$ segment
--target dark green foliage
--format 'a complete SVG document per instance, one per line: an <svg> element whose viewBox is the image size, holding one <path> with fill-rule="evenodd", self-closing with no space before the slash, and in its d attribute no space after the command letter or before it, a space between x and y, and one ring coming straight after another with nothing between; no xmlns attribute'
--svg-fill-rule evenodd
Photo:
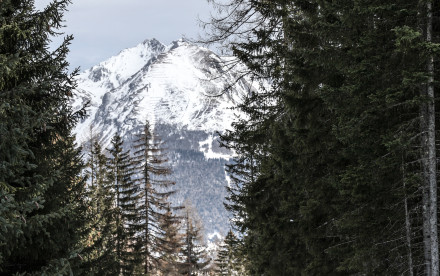
<svg viewBox="0 0 440 276"><path fill-rule="evenodd" d="M162 229L162 226L172 227L169 223L174 219L170 217L169 213L164 211L170 208L174 210L179 209L179 207L171 207L167 198L175 192L171 187L176 183L167 179L171 173L171 169L167 164L168 161L164 153L163 144L160 139L151 132L149 123L147 121L142 132L137 135L137 139L134 143L134 157L133 167L138 176L137 183L139 187L137 211L136 212L136 222L133 226L137 234L137 236L134 242L137 261L142 267L143 274L147 275L153 271L161 269L161 260L157 256L164 254L176 245L171 244L174 240L165 241L163 235L172 229Z"/></svg>
<svg viewBox="0 0 440 276"><path fill-rule="evenodd" d="M340 75L344 77L338 86L329 83L323 90L323 97L336 115L333 133L344 146L340 153L347 163L341 170L336 183L338 189L345 204L341 205L344 214L335 222L345 240L346 246L340 246L337 251L339 255L344 249L348 253L339 268L346 270L352 270L375 274L379 273L396 274L407 269L406 263L401 261L407 253L401 245L403 241L404 214L402 205L404 192L402 183L406 177L401 172L402 163L413 162L419 158L413 150L417 145L417 140L409 138L418 135L418 90L416 86L408 87L405 75L410 76L409 70L420 71L422 55L412 53L406 58L400 55L396 45L400 38L396 37L395 29L417 27L417 3L399 3L400 9L407 9L403 17L398 10L394 10L395 5L392 1L379 4L367 3L357 4L360 11L356 16L348 10L344 10L344 22L357 27L353 32L348 31L345 38L356 42L357 47L347 46L344 61L338 70ZM373 10L381 14L381 18L373 19L367 10ZM412 173L416 172L417 168L413 166ZM402 161L402 156L409 158ZM381 45L378 51L377 44Z"/></svg>
<svg viewBox="0 0 440 276"><path fill-rule="evenodd" d="M171 212L181 208L171 206L167 198L175 192L169 189L175 183L166 179L170 172L169 168L166 164L167 160L162 151L162 144L157 137L153 137L148 124L144 127L144 132L138 135L133 148L135 158L130 155L129 151L124 149L124 144L120 136L115 135L112 140L108 158L104 156L97 140L92 139L88 165L89 185L89 198L90 222L88 226L91 230L86 241L87 249L87 260L82 267L90 274L99 275L151 275L157 273L177 273L180 251L182 244L178 226L181 221Z"/></svg>
<svg viewBox="0 0 440 276"><path fill-rule="evenodd" d="M89 197L89 226L90 232L86 241L86 252L84 266L85 271L89 274L100 275L114 275L118 274L119 260L117 259L115 247L117 243L117 227L116 223L117 217L119 211L115 204L116 195L107 165L107 158L102 152L101 147L97 140L92 139L88 165L90 170Z"/></svg>
<svg viewBox="0 0 440 276"><path fill-rule="evenodd" d="M300 40L295 48L287 44L287 38L277 38L278 33L282 32L280 22L288 13L289 5L275 2L250 7L261 13L272 15L266 29L262 29L256 34L258 43L238 44L234 50L239 58L246 54L246 63L252 68L275 80L273 90L249 95L240 108L249 115L249 120L236 122L233 130L222 137L225 145L240 153L236 163L229 166L229 172L233 174L237 187L230 189L229 208L239 216L236 220L240 228L245 234L245 244L250 264L249 270L251 274L290 275L305 273L323 275L335 270L335 265L324 251L338 238L322 235L330 231L328 222L335 213L334 206L336 190L329 185L328 180L330 165L337 162L331 154L339 145L329 134L331 126L328 122L330 115L323 102L313 91L319 83L317 74L321 69L315 65L312 56L317 42L311 35L308 40ZM310 24L309 20L298 21L291 22L300 32ZM274 50L265 56L257 53L266 46ZM313 20L315 16L312 5L304 16ZM263 67L263 59L269 59L274 67ZM278 65L284 63L286 69L280 72ZM268 37L274 37L274 40L264 40Z"/></svg>
<svg viewBox="0 0 440 276"><path fill-rule="evenodd" d="M123 142L120 136L116 134L111 141L112 146L109 150L111 155L108 160L109 174L109 178L115 191L115 203L117 207L116 218L116 238L115 242L116 256L119 261L119 267L118 271L124 275L132 275L137 264L134 245L136 240L136 230L135 225L139 218L136 211L138 196L138 188L134 180L133 162L128 151L124 151L123 146Z"/></svg>
<svg viewBox="0 0 440 276"><path fill-rule="evenodd" d="M194 276L204 271L204 270L208 265L211 261L208 257L205 250L203 246L202 227L200 221L196 218L196 214L193 208L187 203L184 210L185 214L183 220L183 228L184 232L183 239L183 246L181 250L181 253L183 261L180 265L179 271L180 275Z"/></svg>
<svg viewBox="0 0 440 276"><path fill-rule="evenodd" d="M83 178L79 177L83 165L80 156L79 150L75 149L74 139L71 135L71 130L83 112L73 113L68 103L75 87L74 74L68 74L66 58L70 36L53 52L48 51L49 37L55 35L60 26L62 16L69 1L57 1L51 4L42 12L36 12L32 1L17 1L7 0L0 2L0 203L0 273L9 275L19 273L56 275L65 275L75 270L80 259L77 254L80 250L79 245L86 219L85 214L85 199Z"/></svg>
<svg viewBox="0 0 440 276"><path fill-rule="evenodd" d="M411 1L247 1L233 0L222 6L228 19L213 20L214 40L233 39L232 50L235 56L249 67L254 78L270 79L272 86L259 93L250 93L239 107L248 118L234 123L234 129L222 136L224 146L235 150L238 156L228 169L233 176L234 186L229 189L228 207L234 214L236 224L243 233L244 248L249 260L248 269L251 275L332 275L342 274L391 275L407 272L423 273L422 220L417 217L422 212L423 168L421 142L424 138L422 110L426 99L421 92L427 80L426 66L429 55L435 55L434 60L438 61L438 43L427 44L424 37L426 8L424 4ZM405 238L405 231L410 231L411 246ZM439 32L434 32L434 41L439 43ZM408 261L410 254L414 262L412 266ZM406 217L411 223L406 225Z"/></svg>
<svg viewBox="0 0 440 276"><path fill-rule="evenodd" d="M244 256L241 256L240 252L241 250L239 241L231 229L227 234L221 246L217 253L217 259L215 260L216 270L215 269L216 275L226 276L227 275L241 275L245 274L243 270L244 260Z"/></svg>

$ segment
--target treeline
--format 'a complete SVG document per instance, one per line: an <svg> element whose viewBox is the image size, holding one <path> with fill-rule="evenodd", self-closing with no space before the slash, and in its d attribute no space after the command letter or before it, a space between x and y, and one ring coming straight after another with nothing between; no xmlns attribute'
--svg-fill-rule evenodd
<svg viewBox="0 0 440 276"><path fill-rule="evenodd" d="M204 26L210 32L206 43L220 42L250 70L244 73L262 84L260 92L251 91L238 108L245 116L236 120L232 129L222 136L223 145L239 155L228 167L236 186L229 188L228 208L234 215L234 222L242 237L238 251L249 275L439 275L437 182L438 122L438 101L434 92L439 89L440 23L440 0L410 1L405 0L359 1L230 0L226 1L212 1L220 13Z"/></svg>
<svg viewBox="0 0 440 276"><path fill-rule="evenodd" d="M131 148L127 150L121 137L117 134L112 138L110 147L105 153L92 132L86 176L87 182L87 204L89 217L87 226L88 232L85 247L80 256L83 260L80 269L82 274L91 275L192 275L204 272L210 262L203 243L202 226L188 202L185 207L173 205L170 200L175 191L173 187L175 183L167 179L172 174L167 159L163 152L161 140L152 133L147 122L142 132L134 135Z"/></svg>
<svg viewBox="0 0 440 276"><path fill-rule="evenodd" d="M177 181L176 186L181 185L174 198L180 199L191 198L198 200L193 201L194 206L199 212L200 218L204 221L205 233L211 233L218 232L223 234L227 232L229 228L227 213L223 205L223 201L227 194L225 188L225 175L224 168L225 160L205 159L203 153L192 150L185 151L181 150L168 149L174 153L171 157L173 158L173 174L171 177ZM168 136L166 146L168 146ZM184 182L178 180L185 179Z"/></svg>

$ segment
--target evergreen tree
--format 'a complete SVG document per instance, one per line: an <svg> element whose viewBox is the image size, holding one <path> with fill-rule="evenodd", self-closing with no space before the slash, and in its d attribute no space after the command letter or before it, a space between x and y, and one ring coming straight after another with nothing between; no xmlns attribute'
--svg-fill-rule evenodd
<svg viewBox="0 0 440 276"><path fill-rule="evenodd" d="M7 0L0 2L0 165L0 273L4 274L65 275L77 270L79 261L80 243L86 221L84 183L80 175L83 166L79 151L75 146L71 131L78 120L84 115L82 111L74 113L69 104L75 85L74 77L76 72L69 74L66 59L71 36L66 37L63 43L52 52L48 50L49 37L57 35L57 30L61 27L62 17L69 1L56 1L50 4L42 11L35 11L33 1L29 0L17 1Z"/></svg>
<svg viewBox="0 0 440 276"><path fill-rule="evenodd" d="M102 275L114 275L118 274L119 261L116 255L115 244L117 244L116 233L116 220L118 212L115 203L115 190L112 183L107 166L107 158L103 153L100 145L97 139L92 139L91 144L92 146L88 166L94 177L92 178L89 187L89 204L90 226L91 232L86 242L87 246L87 261L84 265L89 274Z"/></svg>
<svg viewBox="0 0 440 276"><path fill-rule="evenodd" d="M111 155L108 161L111 182L115 191L115 203L117 207L116 218L116 255L119 262L119 266L118 271L124 275L132 275L137 263L136 262L135 248L136 230L134 226L138 218L136 207L138 198L138 188L134 180L134 173L132 160L128 151L124 151L123 146L123 141L119 135L115 134L111 141L112 146L109 150Z"/></svg>
<svg viewBox="0 0 440 276"><path fill-rule="evenodd" d="M180 265L179 271L180 275L195 276L202 272L207 267L211 260L207 255L204 246L203 238L202 233L202 227L201 222L197 220L195 212L193 208L187 203L184 211L185 213L183 222L184 226L184 237L183 247L181 251L183 261Z"/></svg>
<svg viewBox="0 0 440 276"><path fill-rule="evenodd" d="M424 273L436 273L435 262L430 257L438 242L428 237L436 230L434 209L431 205L434 191L429 175L434 176L432 142L435 129L426 121L434 108L432 94L427 93L435 70L431 60L437 60L438 29L432 28L432 39L424 39L425 25L429 28L433 8L413 1L352 2L348 1L231 1L220 6L227 14L210 22L214 29L213 40L223 40L237 34L232 45L233 54L251 70L255 78L269 78L273 87L258 93L250 93L239 107L248 119L235 122L233 130L222 136L225 146L235 150L240 156L228 167L237 186L230 189L229 209L235 212L237 225L244 234L245 250L249 257L251 274L280 275L323 274L379 274L422 273L421 268L425 263ZM425 255L410 239L424 240ZM424 213L424 223L411 213ZM431 134L431 154L427 144Z"/></svg>
<svg viewBox="0 0 440 276"><path fill-rule="evenodd" d="M319 84L318 77L325 75L325 71L314 63L314 57L319 46L317 36L302 33L317 17L316 5L305 5L296 7L285 1L230 1L231 6L241 11L235 15L240 20L245 20L252 14L261 21L255 24L259 28L248 31L251 41L233 44L233 52L255 72L255 77L263 76L272 78L273 87L260 93L251 93L239 107L247 115L247 119L234 123L234 131L226 133L222 138L225 145L239 153L235 163L229 166L229 172L234 175L236 189L230 189L229 208L239 216L235 221L244 233L245 244L250 263L250 274L293 275L307 272L313 274L327 274L335 271L336 264L325 253L325 249L337 241L337 236L322 234L330 231L331 224L325 223L333 217L337 191L328 182L323 176L330 176L329 165L336 163L335 156L331 154L339 144L330 136L331 126L329 122L331 114L314 90ZM289 39L284 31L290 25L297 32L291 35L297 37L303 36L304 40L290 44ZM290 14L292 19L289 23Z"/></svg>
<svg viewBox="0 0 440 276"><path fill-rule="evenodd" d="M217 258L215 262L217 269L215 270L217 275L244 275L243 266L243 262L239 253L239 242L232 230L229 230L217 254Z"/></svg>
<svg viewBox="0 0 440 276"><path fill-rule="evenodd" d="M171 174L171 168L165 164L168 162L163 152L162 141L151 132L149 123L147 121L142 132L136 136L136 140L134 143L134 168L138 176L139 193L138 194L139 202L136 213L137 213L135 229L138 234L135 242L138 261L143 264L143 271L145 275L149 275L150 271L159 269L159 261L157 256L164 252L166 252L171 245L167 244L160 238L163 233L164 229L161 230L160 219L167 214L163 212L169 207L168 197L175 192L170 189L175 183L165 178ZM172 207L172 209L180 209L177 207Z"/></svg>
<svg viewBox="0 0 440 276"><path fill-rule="evenodd" d="M173 214L169 204L165 209L165 213L160 216L159 222L159 226L162 232L161 236L158 239L161 245L162 252L161 252L159 270L163 275L179 275L178 272L181 257L180 252L183 245L182 235L179 230L180 222L180 218Z"/></svg>

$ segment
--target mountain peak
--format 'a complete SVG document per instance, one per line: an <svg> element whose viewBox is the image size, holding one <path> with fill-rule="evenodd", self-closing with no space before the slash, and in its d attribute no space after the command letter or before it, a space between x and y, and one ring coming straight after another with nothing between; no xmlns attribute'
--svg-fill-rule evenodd
<svg viewBox="0 0 440 276"><path fill-rule="evenodd" d="M145 39L142 43L143 44L149 44L151 43L160 44L162 43L155 38L149 38Z"/></svg>
<svg viewBox="0 0 440 276"><path fill-rule="evenodd" d="M141 44L150 48L151 50L156 51L163 51L163 49L165 46L165 45L156 39L154 38L150 39L145 39Z"/></svg>
<svg viewBox="0 0 440 276"><path fill-rule="evenodd" d="M119 54L80 74L78 81L80 90L86 92L91 101L92 106L88 122L78 127L87 129L86 124L93 124L109 131L104 140L108 140L116 126L121 127L127 131L135 125L143 123L147 118L153 125L158 122L174 125L180 128L186 128L190 130L202 130L210 132L223 131L230 126L233 119L233 112L230 108L246 92L248 84L244 80L237 90L230 93L220 94L228 84L235 82L235 74L224 71L221 58L209 50L192 43L183 38L174 41L166 47L155 38L146 40L134 47L123 50ZM222 95L216 98L209 95Z"/></svg>
<svg viewBox="0 0 440 276"><path fill-rule="evenodd" d="M223 132L230 127L235 115L232 108L252 86L246 77L237 82L238 71L226 70L223 60L208 49L200 47L184 39L179 39L166 46L155 39L147 39L133 48L125 49L115 56L78 75L78 89L73 105L75 109L82 107L84 103L89 102L88 116L75 127L77 141L81 144L86 144L90 135L91 126L104 148L108 147L114 134L118 133L127 141L131 140L133 134L137 132L147 118L155 132L165 140L170 148L170 159L180 183L178 198L197 198L198 209L202 211L206 228L211 232L224 229L226 234L227 217L224 213L223 200L225 193L224 186L229 183L223 170L224 160L231 158L231 152L219 147L216 132ZM238 83L227 93L222 93L230 83ZM213 200L211 191L219 195L218 200ZM210 193L199 193L208 189ZM194 173L194 167L200 168Z"/></svg>
<svg viewBox="0 0 440 276"><path fill-rule="evenodd" d="M183 37L179 39L171 42L170 46L169 46L171 51L172 50L179 47L184 46L197 46L193 44L193 43Z"/></svg>
<svg viewBox="0 0 440 276"><path fill-rule="evenodd" d="M82 82L86 91L92 91L94 95L100 99L104 93L118 87L134 74L144 67L148 62L161 53L167 50L165 45L153 38L154 39L147 39L134 47L128 48L121 51L117 54L85 71L79 75L80 82Z"/></svg>

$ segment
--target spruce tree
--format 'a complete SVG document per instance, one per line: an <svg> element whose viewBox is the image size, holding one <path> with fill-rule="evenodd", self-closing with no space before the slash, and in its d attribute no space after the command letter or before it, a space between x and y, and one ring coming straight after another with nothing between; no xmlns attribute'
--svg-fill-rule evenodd
<svg viewBox="0 0 440 276"><path fill-rule="evenodd" d="M96 138L91 140L91 152L89 156L88 166L94 177L90 179L88 197L89 217L89 227L91 231L86 242L87 247L86 251L87 255L84 257L88 260L84 264L85 269L89 274L102 275L113 275L118 274L119 261L116 256L115 244L117 244L116 233L116 222L118 211L115 204L115 192L108 168L107 158L103 153L100 144Z"/></svg>
<svg viewBox="0 0 440 276"><path fill-rule="evenodd" d="M42 11L35 11L34 2L29 0L17 1L6 0L0 3L0 170L0 268L0 273L10 275L18 273L66 275L76 270L80 261L80 242L86 221L84 183L80 175L83 166L79 151L75 146L71 131L78 120L84 115L83 111L73 112L69 104L75 85L74 78L76 71L69 75L66 57L72 36L67 36L60 46L52 52L48 50L51 36L56 36L69 1L56 1L50 4Z"/></svg>
<svg viewBox="0 0 440 276"><path fill-rule="evenodd" d="M239 242L232 230L229 230L220 247L217 253L217 258L215 262L217 268L215 269L216 275L226 276L224 275L241 275L245 274L243 270L243 262L239 253L240 253Z"/></svg>
<svg viewBox="0 0 440 276"><path fill-rule="evenodd" d="M417 166L418 161L425 159L423 152L417 152L419 140L414 137L423 137L425 131L419 132L418 123L425 117L419 115L420 105L426 101L425 97L419 97L420 86L424 81L426 54L422 33L418 29L420 18L420 7L415 3L402 1L397 6L393 1L379 3L358 3L356 8L362 12L352 13L349 6L340 6L344 22L355 27L352 32L345 32L345 41L339 38L346 46L346 51L338 53L345 58L339 69L342 81L338 87L329 83L325 90L324 98L338 117L334 127L336 137L344 144L344 149L341 153L348 163L341 171L338 186L345 202L351 203L343 206L345 215L337 220L338 230L342 235L346 235L349 253L341 267L363 271L367 273L384 273L393 274L408 270L414 273L420 273L420 265L412 266L406 263L406 257L416 251L424 252L418 248L408 249L411 239L406 238L407 249L403 251L400 245L404 239L403 228L413 232L412 236L420 238L420 220L413 220L412 229L408 228L409 212L405 215L403 203L408 191L412 196L409 207L415 213L422 205L422 195L418 191L427 190L416 179L424 176L425 165ZM417 264L427 263L426 256L414 256ZM371 18L371 9L381 17ZM382 47L380 51L376 50L378 43ZM356 47L350 46L354 40ZM429 273L430 268L426 268L425 273ZM390 227L390 217L393 222Z"/></svg>
<svg viewBox="0 0 440 276"><path fill-rule="evenodd" d="M180 275L194 276L199 274L210 264L211 260L207 255L204 247L204 243L202 233L203 229L202 228L201 222L197 219L195 211L192 206L188 203L186 203L185 206L183 222L183 246L181 250L181 253L183 261L180 265L179 271Z"/></svg>
<svg viewBox="0 0 440 276"><path fill-rule="evenodd" d="M436 175L426 160L433 160L434 152L428 153L428 132L428 105L433 110L433 97L427 92L435 70L431 61L436 60L438 31L433 23L432 40L426 39L424 34L430 20L429 10L439 11L413 1L352 2L348 1L231 1L221 6L226 12L225 17L211 21L214 31L213 39L229 39L237 33L236 42L231 45L235 56L249 67L254 77L268 78L273 87L257 93L250 93L239 107L248 119L235 122L233 130L222 136L224 145L238 152L237 162L228 166L237 187L230 189L229 207L238 217L235 221L244 235L245 250L249 256L251 274L284 275L317 274L398 274L407 271L417 273L430 272L431 254L437 243L429 238L436 215L430 213L429 199L433 194L428 175ZM411 238L425 241L425 255L420 245L411 242ZM418 214L424 214L424 224L419 218Z"/></svg>
<svg viewBox="0 0 440 276"><path fill-rule="evenodd" d="M116 233L115 248L116 256L119 262L119 266L118 271L124 275L131 275L136 267L135 254L135 247L136 231L135 226L138 216L136 213L136 209L138 197L138 188L135 182L132 159L128 150L124 150L123 145L123 141L119 135L115 134L111 141L111 147L109 151L111 155L108 161L108 165L110 173L109 177L115 191L115 203L117 207L116 218Z"/></svg>
<svg viewBox="0 0 440 276"><path fill-rule="evenodd" d="M173 213L169 203L165 209L165 213L160 216L159 223L159 227L162 233L158 239L160 246L161 250L160 255L159 266L158 270L164 275L178 275L179 266L181 259L180 253L183 245L183 237L180 231L180 220L182 219L174 214Z"/></svg>
<svg viewBox="0 0 440 276"><path fill-rule="evenodd" d="M160 239L164 230L161 229L160 220L163 216L166 216L165 210L169 207L168 197L172 195L175 191L170 188L176 183L166 178L171 174L171 170L167 163L168 161L164 153L163 144L159 138L152 133L149 123L147 121L141 133L137 134L134 143L134 158L133 167L138 176L137 183L139 190L138 196L139 200L136 211L137 215L136 219L137 223L134 226L137 235L135 243L138 262L142 263L144 275L148 275L151 271L159 269L160 262L157 256L168 250L169 245ZM173 209L179 209L179 207L170 207Z"/></svg>
<svg viewBox="0 0 440 276"><path fill-rule="evenodd" d="M319 41L317 34L302 33L305 28L310 28L318 14L316 4L294 6L285 1L230 1L231 5L261 20L257 23L258 29L251 28L248 32L251 41L233 44L233 51L240 60L253 70L256 78L260 76L272 78L273 87L258 93L250 93L239 108L247 114L247 119L234 123L234 130L222 136L224 145L240 153L235 163L229 166L229 172L234 175L236 188L230 190L228 207L240 217L235 220L240 230L244 232L244 240L250 263L250 272L254 274L287 275L295 275L305 271L312 274L327 274L334 271L337 264L324 254L326 248L338 241L337 236L327 237L322 234L330 231L331 224L325 223L333 217L337 192L324 177L330 175L329 166L335 163L334 155L330 154L339 145L330 134L331 127L328 123L332 116L314 90L319 84L318 78L325 75L325 71L314 63L314 57L318 55ZM290 38L303 36L304 40L292 42ZM290 26L296 33L284 33ZM246 20L247 16L243 16L239 20ZM235 16L242 16L239 12Z"/></svg>

